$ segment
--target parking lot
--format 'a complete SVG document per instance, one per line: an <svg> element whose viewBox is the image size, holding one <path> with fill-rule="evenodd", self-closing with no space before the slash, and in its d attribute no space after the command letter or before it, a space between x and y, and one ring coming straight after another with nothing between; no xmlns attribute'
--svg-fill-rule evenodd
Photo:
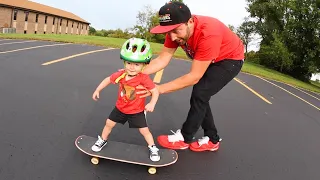
<svg viewBox="0 0 320 180"><path fill-rule="evenodd" d="M147 167L101 159L99 165L93 165L90 161L90 157L78 150L74 144L75 139L82 134L97 137L101 132L105 121L115 104L118 87L113 84L103 90L98 101L92 100L92 93L100 82L107 76L123 67L123 63L119 58L119 49L76 44L40 41L0 39L0 178L4 180L16 180L55 179L59 180L92 179L133 180L138 179L213 180L269 180L273 179L308 180L320 180L319 164L320 160L320 95L277 82L247 74L241 73L210 101L215 120L222 142L219 151L198 153L187 150L178 151L179 160L173 165L157 169L157 174L151 176L147 171ZM148 121L154 137L163 134L171 134L170 130L177 131L187 117L191 87L173 93L161 95L154 112L148 114ZM147 145L137 130L128 128L128 124L116 126L110 136L112 140L141 145ZM190 62L175 59L164 69L161 79L161 83L167 82L188 72L190 68ZM204 134L200 128L197 134L198 139Z"/></svg>

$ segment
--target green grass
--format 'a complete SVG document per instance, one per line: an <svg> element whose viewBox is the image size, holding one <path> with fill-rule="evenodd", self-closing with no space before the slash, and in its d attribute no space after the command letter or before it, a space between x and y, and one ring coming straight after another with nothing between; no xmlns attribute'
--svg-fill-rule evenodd
<svg viewBox="0 0 320 180"><path fill-rule="evenodd" d="M320 87L320 82L312 81L311 80L311 84L313 84L313 85L318 87L319 89Z"/></svg>
<svg viewBox="0 0 320 180"><path fill-rule="evenodd" d="M109 47L120 48L123 43L124 43L126 39L115 38L92 36L66 35L45 34L0 34L0 38L17 39L23 39L42 40L60 42L67 42L81 44L97 45L98 46ZM320 93L320 83L316 82L306 83L295 79L287 75L282 74L278 72L250 62L245 62L242 71L247 73L256 75L270 79L282 82L304 89ZM180 47L175 53L174 57L183 59L187 59L186 55ZM156 43L151 43L151 46L155 54L159 53L163 45Z"/></svg>
<svg viewBox="0 0 320 180"><path fill-rule="evenodd" d="M126 41L126 39L116 38L105 37L93 36L87 36L71 35L49 34L1 34L0 32L0 38L22 39L38 40L42 40L60 42L67 42L81 44L95 45L100 46L107 47L120 48L122 44ZM159 53L161 50L161 45L156 43L151 43L151 45L152 49L155 54ZM184 50L178 49L175 54L175 57L180 58L186 58L186 56L183 51Z"/></svg>
<svg viewBox="0 0 320 180"><path fill-rule="evenodd" d="M320 84L319 82L317 86L316 83L316 82L307 83L296 79L290 76L286 75L274 70L266 68L263 66L256 64L248 62L245 62L244 67L243 65L242 71L247 73L257 75L261 77L263 77L274 80L286 83L300 88L320 93Z"/></svg>

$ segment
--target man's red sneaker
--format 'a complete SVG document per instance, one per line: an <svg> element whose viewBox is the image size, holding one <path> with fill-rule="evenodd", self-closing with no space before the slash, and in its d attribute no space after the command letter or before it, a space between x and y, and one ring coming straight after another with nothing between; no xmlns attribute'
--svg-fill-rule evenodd
<svg viewBox="0 0 320 180"><path fill-rule="evenodd" d="M170 149L174 149L178 150L187 149L189 148L189 144L185 143L184 141L184 137L182 135L180 130L178 130L175 132L171 131L175 134L171 135L162 135L158 136L157 140L158 140L159 145L161 145L163 147Z"/></svg>
<svg viewBox="0 0 320 180"><path fill-rule="evenodd" d="M221 142L218 142L215 144L210 141L209 137L206 136L202 138L197 141L190 144L190 150L198 152L205 151L217 151L219 149L220 143Z"/></svg>

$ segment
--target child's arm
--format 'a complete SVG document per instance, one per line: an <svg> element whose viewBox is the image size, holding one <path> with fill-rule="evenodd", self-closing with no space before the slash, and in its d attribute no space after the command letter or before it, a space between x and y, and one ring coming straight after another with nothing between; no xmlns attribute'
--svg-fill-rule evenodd
<svg viewBox="0 0 320 180"><path fill-rule="evenodd" d="M109 77L105 78L99 85L96 89L96 91L98 91L99 92L111 83L110 79L110 75Z"/></svg>
<svg viewBox="0 0 320 180"><path fill-rule="evenodd" d="M152 95L150 102L145 106L146 111L153 112L154 109L159 97L159 92L156 86L154 89L153 89L149 91L153 94Z"/></svg>
<svg viewBox="0 0 320 180"><path fill-rule="evenodd" d="M114 83L118 83L119 79L123 78L125 74L124 75L124 71L119 71L117 72L116 72L112 74L103 80L96 89L93 95L93 99L96 100L97 100L96 97L99 98L99 92L111 83L116 84Z"/></svg>
<svg viewBox="0 0 320 180"><path fill-rule="evenodd" d="M159 92L156 86L155 88L149 91L153 94L152 95L151 99L149 103L154 104L154 106L157 102L159 97Z"/></svg>
<svg viewBox="0 0 320 180"><path fill-rule="evenodd" d="M110 76L106 78L99 84L99 85L96 89L92 96L92 97L96 102L98 98L99 100L99 95L100 91L110 84L111 80L110 82Z"/></svg>

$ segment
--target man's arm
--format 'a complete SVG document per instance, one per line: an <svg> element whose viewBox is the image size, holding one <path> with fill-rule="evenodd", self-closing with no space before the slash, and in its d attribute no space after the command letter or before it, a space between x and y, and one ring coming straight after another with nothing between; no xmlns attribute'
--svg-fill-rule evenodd
<svg viewBox="0 0 320 180"><path fill-rule="evenodd" d="M201 61L197 60L193 60L190 72L174 80L164 84L158 86L158 87L160 94L173 92L177 90L182 89L189 86L196 84L201 78L204 74L208 67L212 62L212 60Z"/></svg>
<svg viewBox="0 0 320 180"><path fill-rule="evenodd" d="M198 41L199 41L196 54L195 55L190 72L189 73L174 80L165 84L158 86L160 94L162 93L166 93L173 92L180 89L196 84L201 78L207 69L208 67L212 62L212 60L216 59L218 57L221 45L222 40L222 36L220 32L211 32L209 33L205 33L200 37Z"/></svg>
<svg viewBox="0 0 320 180"><path fill-rule="evenodd" d="M169 63L172 57L176 50L176 48L168 48L164 46L163 47L158 57L152 60L151 60L150 64L147 65L143 71L144 74L152 74L157 72L166 67Z"/></svg>

